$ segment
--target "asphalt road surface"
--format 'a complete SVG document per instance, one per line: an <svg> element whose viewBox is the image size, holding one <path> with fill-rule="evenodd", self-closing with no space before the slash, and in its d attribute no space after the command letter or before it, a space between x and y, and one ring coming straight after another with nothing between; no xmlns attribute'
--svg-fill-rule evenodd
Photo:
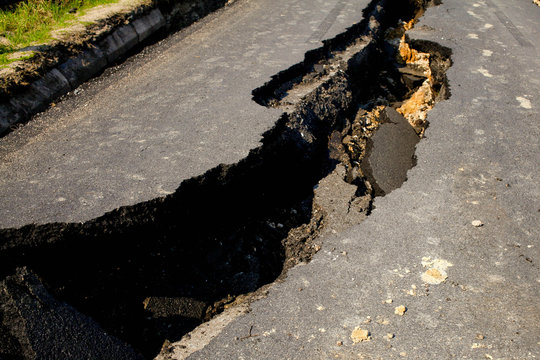
<svg viewBox="0 0 540 360"><path fill-rule="evenodd" d="M428 10L409 36L436 42L453 50L453 65L447 73L452 97L436 105L428 116L430 125L416 150L417 165L407 173L407 181L399 188L375 200L373 213L362 223L322 239L322 248L310 263L292 269L284 281L271 286L267 297L251 304L249 313L228 312L204 325L182 343L173 344L167 357L182 358L192 349L189 359L454 359L534 359L540 357L540 226L540 146L540 71L540 8L529 1L477 0L468 2L449 0ZM85 220L122 205L135 203L173 191L182 180L201 173L219 163L237 162L259 143L260 135L277 120L280 111L267 109L251 101L251 92L276 73L302 60L304 52L320 45L319 39L333 36L360 19L367 2L339 1L238 1L232 6L171 37L87 85L24 128L1 139L1 223L4 228L34 222ZM366 341L354 342L359 330L368 330Z"/></svg>
<svg viewBox="0 0 540 360"><path fill-rule="evenodd" d="M209 16L193 26L170 37L78 89L72 95L25 126L0 140L0 227L16 227L31 223L86 221L121 206L134 204L173 192L183 180L200 174L221 163L234 163L246 156L250 150L258 146L263 132L271 127L280 116L280 111L263 107L251 100L251 91L261 86L277 73L303 60L306 51L319 47L322 39L331 38L362 19L362 11L369 2L346 0L281 0L277 1L241 0Z"/></svg>

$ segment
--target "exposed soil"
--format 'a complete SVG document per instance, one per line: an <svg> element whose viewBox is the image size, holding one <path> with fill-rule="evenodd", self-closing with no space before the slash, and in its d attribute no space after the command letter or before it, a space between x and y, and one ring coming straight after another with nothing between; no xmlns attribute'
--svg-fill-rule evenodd
<svg viewBox="0 0 540 360"><path fill-rule="evenodd" d="M275 76L273 80L253 92L254 100L261 104L283 108L285 112L273 128L264 134L262 145L236 164L219 166L200 176L184 181L173 195L118 209L85 223L59 223L0 230L0 276L5 277L21 271L37 274L45 289L54 297L96 321L107 333L127 343L146 357L156 356L165 341L174 341L234 303L248 302L260 295L264 286L284 277L288 269L301 262L307 262L321 247L319 234L332 230L337 231L361 221L370 211L376 180L368 181L360 165L368 147L369 140L384 120L388 106L398 110L420 91L434 93L428 106L417 101L418 107L410 106L404 115L426 113L435 102L448 96L444 72L450 64L450 50L428 42L409 42L402 36L405 23L399 19L412 20L427 5L420 2L404 3L402 8L387 5L385 1L373 1L364 14L366 20L307 54L305 61ZM12 350L33 347L31 336L0 311L0 338L9 338L14 347L0 347L0 356L16 359L37 358ZM404 43L427 60L427 74L421 74L399 54ZM420 135L427 124L424 115L422 123L412 122ZM36 355L41 349L33 348Z"/></svg>

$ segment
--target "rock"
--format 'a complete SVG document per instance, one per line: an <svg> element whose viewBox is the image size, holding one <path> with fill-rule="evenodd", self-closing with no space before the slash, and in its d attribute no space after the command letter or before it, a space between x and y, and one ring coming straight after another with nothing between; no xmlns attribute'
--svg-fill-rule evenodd
<svg viewBox="0 0 540 360"><path fill-rule="evenodd" d="M482 221L478 220L475 220L470 223L475 227L482 227L484 225Z"/></svg>
<svg viewBox="0 0 540 360"><path fill-rule="evenodd" d="M436 268L430 268L422 275L422 279L425 283L432 284L439 284L446 280L447 278L447 273L442 270L440 270Z"/></svg>
<svg viewBox="0 0 540 360"><path fill-rule="evenodd" d="M396 307L394 313L400 316L403 316L404 314L407 310L407 308L403 305Z"/></svg>
<svg viewBox="0 0 540 360"><path fill-rule="evenodd" d="M351 334L351 338L353 342L353 343L357 343L365 341L369 341L371 338L370 332L368 330L362 329L359 327L355 327Z"/></svg>

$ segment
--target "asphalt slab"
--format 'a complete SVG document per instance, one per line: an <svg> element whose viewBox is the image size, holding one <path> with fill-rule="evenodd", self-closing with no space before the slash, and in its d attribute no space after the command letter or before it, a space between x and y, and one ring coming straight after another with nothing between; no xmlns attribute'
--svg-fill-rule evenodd
<svg viewBox="0 0 540 360"><path fill-rule="evenodd" d="M282 112L261 106L251 100L251 92L270 80L271 76L303 60L305 52L321 46L321 40L331 38L361 20L368 1L337 0L327 1L265 1L242 0L214 13L192 26L175 34L76 90L64 100L31 121L24 127L4 137L0 143L0 191L4 206L0 207L0 227L18 227L30 223L65 222L80 222L94 218L123 205L130 205L172 193L183 180L199 175L221 163L234 163L245 157L250 150L260 145L261 134L273 126Z"/></svg>

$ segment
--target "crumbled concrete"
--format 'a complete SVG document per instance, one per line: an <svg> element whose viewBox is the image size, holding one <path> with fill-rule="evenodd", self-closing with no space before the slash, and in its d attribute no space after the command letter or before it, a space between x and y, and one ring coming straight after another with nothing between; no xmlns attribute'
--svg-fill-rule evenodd
<svg viewBox="0 0 540 360"><path fill-rule="evenodd" d="M354 344L366 341L370 341L371 339L371 335L369 331L365 329L359 328L361 327L356 327L352 332L350 337Z"/></svg>

